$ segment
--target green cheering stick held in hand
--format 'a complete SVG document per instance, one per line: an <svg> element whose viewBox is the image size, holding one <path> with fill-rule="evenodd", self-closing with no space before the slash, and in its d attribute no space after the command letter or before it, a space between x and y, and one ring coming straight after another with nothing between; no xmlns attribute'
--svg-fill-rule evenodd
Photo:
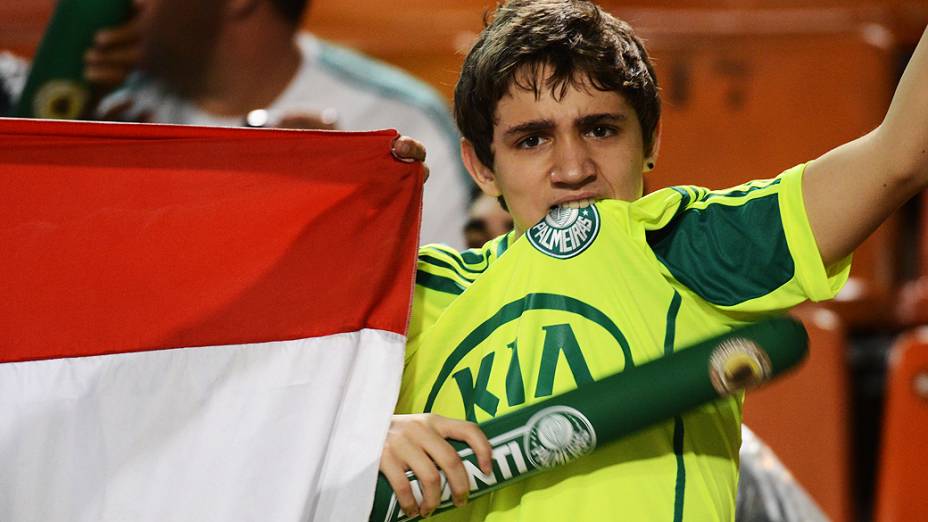
<svg viewBox="0 0 928 522"><path fill-rule="evenodd" d="M84 54L92 46L95 34L101 29L118 25L127 20L132 10L132 0L60 0L53 14L39 47L22 93L14 111L14 116L57 119L79 119L87 110L91 98L89 85L84 77Z"/></svg>
<svg viewBox="0 0 928 522"><path fill-rule="evenodd" d="M469 474L471 489L469 498L478 497L533 474L565 464L592 452L599 447L709 402L762 384L798 364L807 353L808 338L804 328L798 321L788 318L776 318L742 328L589 384L577 389L480 424L493 449L493 473L485 476L480 470L473 451L462 442L451 441ZM420 519L403 514L386 477L379 475L370 521L380 522L402 522ZM437 513L454 507L446 486ZM413 491L420 497L416 476L407 472Z"/></svg>

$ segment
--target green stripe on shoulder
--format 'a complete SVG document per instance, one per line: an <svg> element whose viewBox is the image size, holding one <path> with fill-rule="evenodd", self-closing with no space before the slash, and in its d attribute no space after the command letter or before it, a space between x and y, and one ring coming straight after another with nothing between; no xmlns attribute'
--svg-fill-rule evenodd
<svg viewBox="0 0 928 522"><path fill-rule="evenodd" d="M774 193L737 202L710 202L701 208L691 207L677 214L664 228L647 232L647 241L658 258L678 281L707 301L722 306L732 306L770 293L790 280L795 272L795 266L787 244L779 207L778 193Z"/></svg>
<svg viewBox="0 0 928 522"><path fill-rule="evenodd" d="M505 234L499 238L497 243L496 250L496 257L499 258L508 250L509 246L509 239L513 232L508 232L510 233Z"/></svg>
<svg viewBox="0 0 928 522"><path fill-rule="evenodd" d="M458 252L448 247L441 245L430 245L420 250L420 259L423 254L430 254L434 257L438 257L449 263L453 263L458 270L467 274L461 276L470 277L475 276L483 273L489 267L489 257L488 252L476 249L472 249ZM427 252L425 248L429 249Z"/></svg>
<svg viewBox="0 0 928 522"><path fill-rule="evenodd" d="M679 205L680 209L686 208L689 204L692 199L691 187L683 186L671 186L670 189L680 194L681 200Z"/></svg>
<svg viewBox="0 0 928 522"><path fill-rule="evenodd" d="M449 247L435 244L420 247L418 255L418 272L427 273L433 276L449 279L462 288L467 288L482 274L483 270L475 270L465 264L460 253Z"/></svg>
<svg viewBox="0 0 928 522"><path fill-rule="evenodd" d="M464 292L465 287L452 279L432 274L418 269L416 276L416 284L432 290L455 295L459 295Z"/></svg>
<svg viewBox="0 0 928 522"><path fill-rule="evenodd" d="M461 252L461 256L465 263L469 265L483 266L477 270L481 271L485 269L489 259L487 252L477 249L469 249Z"/></svg>
<svg viewBox="0 0 928 522"><path fill-rule="evenodd" d="M457 277L468 283L472 283L475 279L471 276L465 275L458 266L456 266L446 260L436 256L425 253L420 253L418 259L421 270L427 267L420 266L423 264L432 267L444 268L452 272Z"/></svg>
<svg viewBox="0 0 928 522"><path fill-rule="evenodd" d="M772 178L774 179L753 181L740 186L722 190L718 190L708 191L701 195L699 199L700 203L714 198L721 197L746 197L759 190L765 189L780 184L781 178Z"/></svg>

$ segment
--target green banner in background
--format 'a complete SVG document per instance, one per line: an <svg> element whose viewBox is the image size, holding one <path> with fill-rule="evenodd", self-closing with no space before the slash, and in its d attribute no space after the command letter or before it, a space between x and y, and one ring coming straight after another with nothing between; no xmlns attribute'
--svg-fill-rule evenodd
<svg viewBox="0 0 928 522"><path fill-rule="evenodd" d="M802 324L792 318L777 318L754 324L702 342L669 355L589 384L577 389L480 424L493 448L493 474L484 476L471 449L462 442L449 441L458 450L470 478L470 498L478 497L538 472L565 464L592 452L598 447L722 397L755 387L797 365L807 353L808 337ZM406 516L401 510L386 478L380 474L370 520L378 522L402 522L420 519ZM447 484L443 482L442 502L435 513L454 508ZM407 475L418 498L420 490L416 477L409 471Z"/></svg>
<svg viewBox="0 0 928 522"><path fill-rule="evenodd" d="M84 115L91 97L89 87L83 77L84 65L83 56L92 45L94 36L100 29L116 26L126 21L131 14L132 0L60 0L54 12L40 44L23 91L12 115L19 117L59 119L77 119Z"/></svg>

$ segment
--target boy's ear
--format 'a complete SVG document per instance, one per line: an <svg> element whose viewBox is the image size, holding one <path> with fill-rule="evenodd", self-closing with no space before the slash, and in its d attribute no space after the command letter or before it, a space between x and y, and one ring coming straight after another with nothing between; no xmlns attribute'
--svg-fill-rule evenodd
<svg viewBox="0 0 928 522"><path fill-rule="evenodd" d="M661 139L661 129L662 125L659 121L653 132L651 152L645 159L644 164L644 172L650 172L656 165L660 149Z"/></svg>
<svg viewBox="0 0 928 522"><path fill-rule="evenodd" d="M465 167L474 181L483 192L488 195L494 197L498 197L502 194L497 185L495 173L488 167L481 162L477 156L474 146L468 139L461 138L461 156Z"/></svg>

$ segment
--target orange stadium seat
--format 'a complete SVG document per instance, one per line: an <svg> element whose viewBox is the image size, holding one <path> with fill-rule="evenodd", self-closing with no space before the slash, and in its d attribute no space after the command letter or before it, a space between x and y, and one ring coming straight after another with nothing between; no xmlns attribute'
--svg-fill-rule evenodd
<svg viewBox="0 0 928 522"><path fill-rule="evenodd" d="M917 270L916 277L904 285L901 291L897 309L898 322L903 325L913 325L928 324L928 192L924 192L921 196L921 213L917 224L920 246L918 253Z"/></svg>
<svg viewBox="0 0 928 522"><path fill-rule="evenodd" d="M902 336L892 349L889 362L877 493L876 522L903 522L928 520L928 452L925 447L928 440L928 327L923 326Z"/></svg>
<svg viewBox="0 0 928 522"><path fill-rule="evenodd" d="M794 313L805 325L810 337L809 358L797 371L757 391L749 392L745 401L744 422L772 448L786 467L834 522L851 521L850 414L845 332L840 318L832 311L816 305L801 308Z"/></svg>

